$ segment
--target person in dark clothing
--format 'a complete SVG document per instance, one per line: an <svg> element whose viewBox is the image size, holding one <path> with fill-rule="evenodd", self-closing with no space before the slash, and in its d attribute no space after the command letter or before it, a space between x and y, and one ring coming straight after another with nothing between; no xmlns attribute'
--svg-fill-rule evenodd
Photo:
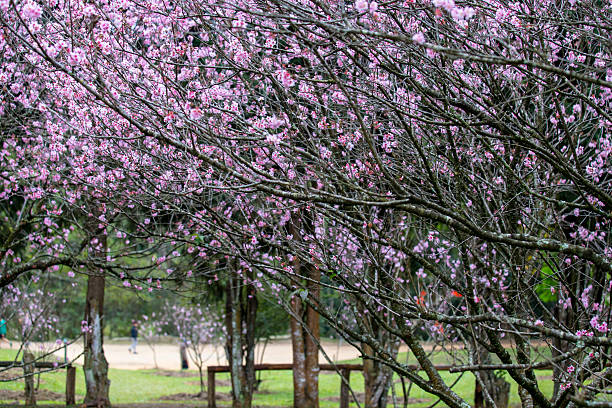
<svg viewBox="0 0 612 408"><path fill-rule="evenodd" d="M187 348L187 346L185 341L181 339L180 348L181 370L182 369L189 369L186 346Z"/></svg>
<svg viewBox="0 0 612 408"><path fill-rule="evenodd" d="M132 327L130 331L130 336L132 340L131 346L129 347L129 351L134 354L137 354L136 348L138 340L138 333L137 322L133 321Z"/></svg>

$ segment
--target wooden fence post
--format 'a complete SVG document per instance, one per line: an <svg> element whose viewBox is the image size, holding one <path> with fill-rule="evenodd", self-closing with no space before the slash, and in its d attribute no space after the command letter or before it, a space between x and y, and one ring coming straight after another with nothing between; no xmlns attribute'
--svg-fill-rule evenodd
<svg viewBox="0 0 612 408"><path fill-rule="evenodd" d="M75 405L75 391L76 371L76 367L69 365L66 372L66 388L65 392L66 394L66 405Z"/></svg>
<svg viewBox="0 0 612 408"><path fill-rule="evenodd" d="M215 393L215 371L211 370L210 366L207 371L208 391L207 389L208 401L208 408L216 408Z"/></svg>
<svg viewBox="0 0 612 408"><path fill-rule="evenodd" d="M345 368L341 370L341 376L340 399L340 408L349 408L349 401L350 373L350 369Z"/></svg>

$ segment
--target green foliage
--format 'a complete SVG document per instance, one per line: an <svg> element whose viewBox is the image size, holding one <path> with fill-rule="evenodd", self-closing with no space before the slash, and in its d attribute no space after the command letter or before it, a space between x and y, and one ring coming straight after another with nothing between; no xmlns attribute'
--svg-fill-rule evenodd
<svg viewBox="0 0 612 408"><path fill-rule="evenodd" d="M261 340L275 336L286 334L288 332L289 324L289 317L286 311L279 304L268 298L260 296L258 299L259 301L256 322L256 338Z"/></svg>
<svg viewBox="0 0 612 408"><path fill-rule="evenodd" d="M555 272L548 266L544 266L540 272L540 283L537 284L536 288L536 292L541 301L545 303L555 302L557 300L557 296L552 292L551 288L555 288L559 285L555 276Z"/></svg>
<svg viewBox="0 0 612 408"><path fill-rule="evenodd" d="M141 320L143 315L150 315L154 312L159 313L162 309L164 302L168 297L168 293L162 291L146 292L138 292L111 285L107 285L105 292L105 334L109 337L128 337L131 327L132 320Z"/></svg>
<svg viewBox="0 0 612 408"><path fill-rule="evenodd" d="M146 292L138 292L114 285L114 281L108 279L105 291L105 336L110 338L117 337L128 337L132 320L141 320L143 314L149 315L153 312L161 311L164 300L168 298L168 293L162 291ZM81 335L81 322L84 317L87 282L87 275L77 275L71 279L67 277L68 268L63 267L53 275L54 279L47 279L49 290L55 292L58 299L54 312L60 317L57 326L60 338L75 338Z"/></svg>

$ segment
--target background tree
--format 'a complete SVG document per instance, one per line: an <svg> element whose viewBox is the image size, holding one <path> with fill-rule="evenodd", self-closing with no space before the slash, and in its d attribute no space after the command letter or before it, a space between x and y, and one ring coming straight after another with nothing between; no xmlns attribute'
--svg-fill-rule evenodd
<svg viewBox="0 0 612 408"><path fill-rule="evenodd" d="M191 360L196 366L198 370L200 378L200 396L205 396L204 377L204 364L213 356L210 354L210 347L222 342L225 335L225 331L221 323L221 318L216 312L209 308L198 305L190 306L173 305L167 304L164 313L164 322L176 332L181 342L185 343L187 347L187 352Z"/></svg>

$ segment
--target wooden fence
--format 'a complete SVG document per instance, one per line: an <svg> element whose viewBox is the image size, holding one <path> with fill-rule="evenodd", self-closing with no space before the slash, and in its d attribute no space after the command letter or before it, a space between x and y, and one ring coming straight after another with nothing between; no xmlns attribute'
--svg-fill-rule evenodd
<svg viewBox="0 0 612 408"><path fill-rule="evenodd" d="M75 405L75 390L76 368L69 364L60 364L49 362L33 362L34 368L56 370L66 368L66 387L65 391L66 401L66 405ZM24 366L23 362L7 361L0 361L0 368L21 368Z"/></svg>
<svg viewBox="0 0 612 408"><path fill-rule="evenodd" d="M362 371L364 366L357 364L338 364L334 365L330 364L320 364L319 367L321 371L339 371L344 379L341 381L340 394L340 408L348 408L349 400L349 380L351 371ZM215 373L230 372L230 366L208 366L207 372L208 380L208 408L216 408L215 391ZM288 370L293 370L293 364L255 364L255 371Z"/></svg>
<svg viewBox="0 0 612 408"><path fill-rule="evenodd" d="M340 395L340 408L348 408L350 400L350 371L363 371L363 365L359 364L319 364L320 371L335 371L339 372L341 376ZM208 366L207 374L208 378L208 408L216 408L215 393L215 373L230 372L230 366ZM255 364L255 371L288 370L293 370L293 364ZM439 371L449 371L453 365L436 365L435 368ZM421 370L420 366L415 365L411 365L407 368L415 370ZM478 394L479 390L477 387L476 391Z"/></svg>

